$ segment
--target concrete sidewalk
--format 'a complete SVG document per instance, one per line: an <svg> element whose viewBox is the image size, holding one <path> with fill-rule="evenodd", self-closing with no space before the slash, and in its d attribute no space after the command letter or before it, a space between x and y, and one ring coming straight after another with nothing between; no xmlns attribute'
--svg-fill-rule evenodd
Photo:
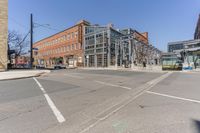
<svg viewBox="0 0 200 133"><path fill-rule="evenodd" d="M200 72L200 68L196 68L198 69L191 70L194 72Z"/></svg>
<svg viewBox="0 0 200 133"><path fill-rule="evenodd" d="M19 79L32 77L36 77L46 73L50 73L50 70L9 70L11 71L0 72L0 81L5 80L10 80Z"/></svg>
<svg viewBox="0 0 200 133"><path fill-rule="evenodd" d="M163 66L148 66L144 68L145 67L135 66L133 68L129 68L117 67L118 68L114 67L104 67L106 68L100 67L96 67L98 68L93 67L79 68L78 69L93 70L113 70L124 71L128 71L143 72L148 72L159 73L172 72L176 72L191 73L200 73L200 68L195 69L191 70L184 70L180 71L172 70L164 70L163 72L162 67Z"/></svg>
<svg viewBox="0 0 200 133"><path fill-rule="evenodd" d="M118 68L114 67L104 67L106 68L100 67L96 67L98 68L92 67L80 68L78 69L93 70L114 70L125 71L129 71L144 72L152 72L156 73L154 72L162 73L167 71L162 71L162 67L160 66L148 66L144 68L145 67L134 66L133 68L129 68L117 67Z"/></svg>

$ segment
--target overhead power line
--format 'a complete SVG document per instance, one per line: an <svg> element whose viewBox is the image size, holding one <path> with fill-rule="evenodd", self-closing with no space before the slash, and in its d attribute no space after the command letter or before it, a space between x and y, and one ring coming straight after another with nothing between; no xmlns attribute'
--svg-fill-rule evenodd
<svg viewBox="0 0 200 133"><path fill-rule="evenodd" d="M19 26L25 29L28 29L28 27L24 25L12 17L9 16L9 20L10 20Z"/></svg>
<svg viewBox="0 0 200 133"><path fill-rule="evenodd" d="M24 42L30 33L30 31L29 31L22 40L19 44L20 45Z"/></svg>
<svg viewBox="0 0 200 133"><path fill-rule="evenodd" d="M35 26L42 27L52 30L57 31L61 31L58 29L50 27L50 25L49 24L45 24L41 25L43 24L34 23Z"/></svg>

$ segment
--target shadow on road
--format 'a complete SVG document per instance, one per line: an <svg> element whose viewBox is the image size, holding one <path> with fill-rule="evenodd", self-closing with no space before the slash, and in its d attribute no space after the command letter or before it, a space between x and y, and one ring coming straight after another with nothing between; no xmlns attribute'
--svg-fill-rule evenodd
<svg viewBox="0 0 200 133"><path fill-rule="evenodd" d="M196 128L196 132L194 133L200 133L200 121L196 120L193 120L193 123Z"/></svg>

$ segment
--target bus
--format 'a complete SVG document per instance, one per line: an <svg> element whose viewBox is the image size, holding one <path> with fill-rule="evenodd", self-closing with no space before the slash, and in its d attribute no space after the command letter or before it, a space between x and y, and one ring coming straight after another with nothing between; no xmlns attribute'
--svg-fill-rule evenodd
<svg viewBox="0 0 200 133"><path fill-rule="evenodd" d="M165 53L167 54L163 54L161 58L162 60L162 70L182 70L183 65L182 65L183 63L180 57L178 57L178 55L174 53Z"/></svg>

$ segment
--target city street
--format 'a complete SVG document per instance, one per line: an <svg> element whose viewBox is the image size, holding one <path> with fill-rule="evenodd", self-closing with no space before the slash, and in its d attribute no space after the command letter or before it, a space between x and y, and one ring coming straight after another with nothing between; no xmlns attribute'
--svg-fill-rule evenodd
<svg viewBox="0 0 200 133"><path fill-rule="evenodd" d="M200 73L168 72L142 72L106 70L92 70L72 69L70 70L56 70L40 77L14 80L0 81L0 132L3 133L85 133L200 133L200 90L199 83Z"/></svg>

